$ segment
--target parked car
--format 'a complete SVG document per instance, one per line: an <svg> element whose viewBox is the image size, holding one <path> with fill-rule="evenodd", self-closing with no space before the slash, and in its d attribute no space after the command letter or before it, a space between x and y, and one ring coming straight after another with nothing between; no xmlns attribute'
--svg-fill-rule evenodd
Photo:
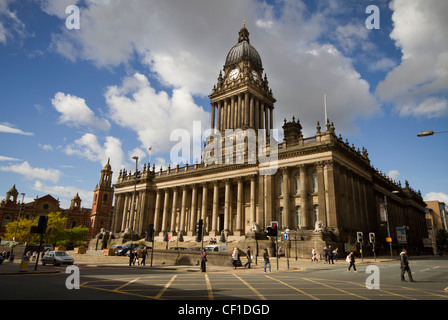
<svg viewBox="0 0 448 320"><path fill-rule="evenodd" d="M183 247L173 247L169 248L169 250L187 250L187 248Z"/></svg>
<svg viewBox="0 0 448 320"><path fill-rule="evenodd" d="M210 245L203 248L207 251L218 252L230 252L227 246L228 245Z"/></svg>
<svg viewBox="0 0 448 320"><path fill-rule="evenodd" d="M42 265L46 265L48 263L52 264L56 266L62 264L73 265L74 261L74 259L65 251L50 251L44 255L42 259Z"/></svg>
<svg viewBox="0 0 448 320"><path fill-rule="evenodd" d="M125 255L129 256L128 252L130 249L131 244L128 244L121 247L121 248L116 251L116 255L120 256L124 256ZM138 245L137 243L133 243L132 246L132 248L134 248L138 247Z"/></svg>
<svg viewBox="0 0 448 320"><path fill-rule="evenodd" d="M115 249L115 255L119 255L118 252L120 250L124 247L120 245L114 245L110 247L112 248L110 249Z"/></svg>
<svg viewBox="0 0 448 320"><path fill-rule="evenodd" d="M187 248L187 250L194 251L201 251L201 247L189 247L191 248Z"/></svg>

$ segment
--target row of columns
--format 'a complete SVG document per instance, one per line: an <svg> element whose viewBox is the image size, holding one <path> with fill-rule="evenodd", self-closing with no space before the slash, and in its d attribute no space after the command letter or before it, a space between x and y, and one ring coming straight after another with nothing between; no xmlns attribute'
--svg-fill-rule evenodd
<svg viewBox="0 0 448 320"><path fill-rule="evenodd" d="M270 198L275 195L268 191L270 182L265 176L254 175L232 179L227 179L166 188L160 188L154 191L144 190L137 192L136 207L133 225L131 221L131 214L133 202L133 192L116 194L116 203L112 231L118 232L133 228L138 234L146 231L148 224L153 223L156 233L175 232L180 231L185 234L194 235L196 224L201 218L205 225L205 231L212 235L216 235L222 230L228 231L232 234L245 234L246 228L245 221L252 225L256 222L262 227L272 219L279 219L280 211L277 206L283 206L282 227L297 228L294 217L296 200L293 200L291 186L296 173L300 173L300 195L300 206L302 210L302 228L314 229L313 209L316 204L319 209L319 219L327 226L337 226L333 162L320 162L311 166L304 165L280 168L277 174L282 175L283 191L279 203L272 208ZM316 169L318 189L315 194L311 189L311 172ZM360 199L364 206L365 191L363 188ZM219 202L223 190L224 196L223 207ZM224 215L223 224L219 225L220 214ZM236 194L236 210L232 210L235 206L234 194ZM357 209L365 209L356 202ZM245 192L245 186L250 188ZM259 214L257 218L257 203Z"/></svg>
<svg viewBox="0 0 448 320"><path fill-rule="evenodd" d="M233 129L245 127L249 127L255 129L265 129L268 131L273 129L273 105L270 105L249 92L245 92L212 103L211 128L213 131L216 127L217 131L222 131L226 129Z"/></svg>

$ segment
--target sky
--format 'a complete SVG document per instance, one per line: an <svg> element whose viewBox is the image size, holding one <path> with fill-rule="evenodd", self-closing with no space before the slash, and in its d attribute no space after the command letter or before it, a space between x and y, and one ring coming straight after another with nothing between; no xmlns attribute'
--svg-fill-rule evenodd
<svg viewBox="0 0 448 320"><path fill-rule="evenodd" d="M372 166L404 186L406 181L427 200L439 200L448 204L448 133L438 133L428 137L416 137L423 130L448 131L448 1L444 0L267 0L185 1L117 0L0 0L0 201L14 184L27 203L48 193L60 201L62 209L69 207L71 199L79 192L83 207L91 207L94 189L99 180L100 172L110 158L115 182L120 170L135 171L134 155L139 156L139 167L148 162L166 168L171 162L170 151L178 141L171 134L178 129L192 131L195 124L206 130L210 125L211 110L209 96L223 67L228 52L236 42L244 21L250 33L250 42L258 51L275 98L274 127L280 129L284 119L300 119L305 137L315 136L317 121L325 122L324 93L327 100L327 116L334 123L336 134L360 149L367 148Z"/></svg>

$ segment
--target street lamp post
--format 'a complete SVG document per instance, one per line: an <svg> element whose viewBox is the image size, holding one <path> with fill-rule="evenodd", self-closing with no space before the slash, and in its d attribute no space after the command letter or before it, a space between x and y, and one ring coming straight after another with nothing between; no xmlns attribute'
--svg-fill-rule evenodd
<svg viewBox="0 0 448 320"><path fill-rule="evenodd" d="M448 131L440 131L436 132L431 130L425 130L427 131L423 131L417 134L418 137L422 137L434 135L436 133L444 133L448 132Z"/></svg>
<svg viewBox="0 0 448 320"><path fill-rule="evenodd" d="M130 228L130 235L131 239L130 248L130 255L129 266L133 265L132 264L133 256L133 234L134 220L133 222L136 203L136 191L137 183L138 163L138 157L133 155L132 159L135 160L136 164L135 174L134 183L133 200L133 204L131 213Z"/></svg>

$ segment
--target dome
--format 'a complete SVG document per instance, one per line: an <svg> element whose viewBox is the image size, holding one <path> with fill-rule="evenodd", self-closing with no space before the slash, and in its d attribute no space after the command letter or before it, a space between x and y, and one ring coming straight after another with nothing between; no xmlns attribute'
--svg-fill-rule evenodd
<svg viewBox="0 0 448 320"><path fill-rule="evenodd" d="M238 44L232 47L228 54L226 59L225 66L231 65L247 59L251 60L254 65L262 69L262 61L260 56L256 49L251 45L250 46L249 33L243 24L243 28L240 30L239 35Z"/></svg>

